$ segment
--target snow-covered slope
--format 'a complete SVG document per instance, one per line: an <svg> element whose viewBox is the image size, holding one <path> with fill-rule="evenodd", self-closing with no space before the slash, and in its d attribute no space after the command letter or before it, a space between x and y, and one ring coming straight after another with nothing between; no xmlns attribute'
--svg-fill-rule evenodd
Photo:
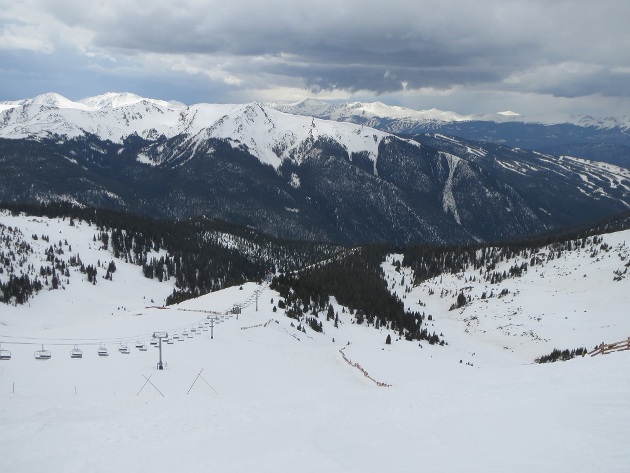
<svg viewBox="0 0 630 473"><path fill-rule="evenodd" d="M460 342L472 346L463 359L478 364L494 361L470 357L474 346L494 347L527 362L556 349L586 347L589 351L602 342L610 343L625 339L630 333L630 315L625 308L630 301L630 230L604 235L602 242L591 238L585 239L585 246L575 245L568 251L560 249L556 244L541 248L532 259L523 254L510 258L504 257L490 272L500 274L511 274L514 268L527 267L519 277L504 277L500 282L492 284L483 277L487 268L477 269L471 266L454 274L443 274L413 286L414 276L411 268L396 269L396 262L401 263L403 255L390 255L383 267L392 292L404 300L407 310L438 314L433 321L434 330L444 333L451 344ZM466 296L468 302L460 308L453 308L459 294ZM457 342L446 334L451 334L459 338Z"/></svg>
<svg viewBox="0 0 630 473"><path fill-rule="evenodd" d="M529 118L511 110L481 115L462 115L455 112L434 109L416 110L398 106L390 106L379 102L365 103L361 102L333 103L310 99L291 104L198 104L187 106L179 102L145 98L129 93L109 93L74 101L55 93L48 93L30 99L0 102L0 137L8 138L47 137L58 135L75 137L90 133L104 139L120 142L128 135L135 134L152 140L162 135L169 137L184 133L193 135L206 128L214 128L218 132L222 127L216 122L224 117L233 122L238 114L253 107L259 107L269 114L272 108L288 114L342 122L351 122L395 133L407 132L421 128L429 129L451 124L478 122L530 122ZM569 116L562 123L605 130L630 128L630 116L600 118L588 116ZM231 138L235 129L223 130L222 138ZM282 131L289 134L296 131L290 128Z"/></svg>
<svg viewBox="0 0 630 473"><path fill-rule="evenodd" d="M365 151L375 159L379 143L387 133L366 129L362 126L286 114L257 103L247 104L199 104L188 107L178 103L144 98L128 93L115 94L110 93L73 102L57 94L50 93L31 99L0 104L0 137L16 139L23 138L45 138L59 136L69 138L79 137L89 133L101 139L121 143L127 136L135 134L150 140L163 136L169 138L179 135L195 136L197 141L212 138L228 139L237 146L244 145L263 162L278 167L282 159L291 155L291 151L305 141L326 137L333 139L346 147L349 153Z"/></svg>
<svg viewBox="0 0 630 473"><path fill-rule="evenodd" d="M229 138L234 144L246 146L250 153L257 157L264 163L278 168L284 159L300 160L303 154L294 152L302 148L309 142L315 141L321 138L334 140L346 149L348 153L367 152L373 161L377 159L379 143L389 134L361 126L286 114L256 103L236 106L209 126L202 128L192 140L201 145L210 138ZM199 120L193 120L191 130L199 129ZM194 110L204 110L208 113L208 105Z"/></svg>
<svg viewBox="0 0 630 473"><path fill-rule="evenodd" d="M409 108L397 106L391 106L378 102L362 103L364 102L331 103L313 99L307 99L302 101L290 104L270 104L277 109L288 113L308 116L325 117L333 120L344 121L353 116L359 116L369 119L380 119L385 118L412 121L427 122L455 122L472 120L474 116L465 116L449 111L442 111L434 108L427 110L414 110Z"/></svg>
<svg viewBox="0 0 630 473"><path fill-rule="evenodd" d="M81 137L86 133L93 134L104 140L120 142L128 135L137 134L146 138L154 138L163 133L176 133L181 110L179 107L171 107L166 102L145 99L127 94L108 94L79 102L73 102L56 94L46 94L35 98L5 105L6 109L0 113L0 137L13 139L28 138L43 138L59 136L69 138Z"/></svg>
<svg viewBox="0 0 630 473"><path fill-rule="evenodd" d="M277 306L278 294L263 285L248 283L164 309L159 306L170 285L143 279L140 270L117 260L113 281L100 281L94 286L73 275L65 290L44 291L25 306L0 306L0 342L13 356L0 362L0 462L6 471L106 472L124 469L163 472L215 469L226 472L258 471L417 472L420 465L430 471L507 472L599 470L618 473L627 471L626 432L630 416L629 351L546 365L531 364L532 357L559 348L621 340L630 334L628 277L613 282L614 272L628 262L628 231L604 236L609 252L576 251L557 258L544 257L546 264L500 286L509 289L509 296L477 299L484 286L468 281L477 271L442 277L405 291L411 276L407 269L394 270L395 255L382 265L391 284L408 306L432 314L434 329L442 332L449 345L442 347L396 340L385 346L386 331L355 324L348 310L331 301L341 321L337 329L321 315L325 334L299 331ZM110 261L114 255L93 246L93 227L51 219L1 215L0 223L20 230L35 248L32 233L61 239L84 259ZM164 371L157 371L158 348L138 349L136 343L147 343L155 331L181 334L195 327L196 334L163 346ZM449 311L453 293L464 289L474 300L463 309ZM51 352L51 360L35 360L33 353L43 347ZM84 352L81 360L69 357L74 344ZM102 342L109 350L109 357L99 357L96 352ZM242 307L240 316L225 314L237 303ZM35 250L25 264L40 264ZM129 346L131 354L118 353L121 342ZM391 386L379 386L369 378Z"/></svg>
<svg viewBox="0 0 630 473"><path fill-rule="evenodd" d="M621 117L598 117L575 115L566 116L563 120L535 119L510 110L474 115L462 115L452 111L444 111L433 108L426 110L416 110L404 107L387 105L380 102L329 102L313 99L307 99L299 102L287 104L272 103L271 106L287 113L317 117L340 121L359 123L394 132L404 132L419 127L429 128L447 124L455 124L465 122L485 122L506 123L510 122L554 124L571 124L583 127L592 127L600 129L620 128L626 130L630 128L630 115L625 115Z"/></svg>

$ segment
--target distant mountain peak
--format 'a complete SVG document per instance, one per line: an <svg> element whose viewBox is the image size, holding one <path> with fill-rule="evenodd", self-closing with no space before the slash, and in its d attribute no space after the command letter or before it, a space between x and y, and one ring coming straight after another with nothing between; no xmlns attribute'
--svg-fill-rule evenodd
<svg viewBox="0 0 630 473"><path fill-rule="evenodd" d="M22 101L24 105L30 104L31 105L41 105L49 107L64 109L88 109L88 107L82 104L70 100L59 94L52 92L42 94L33 98Z"/></svg>
<svg viewBox="0 0 630 473"><path fill-rule="evenodd" d="M455 122L472 120L472 116L465 116L449 111L444 111L433 108L428 110L416 110L400 106L393 106L378 102L357 102L331 103L315 99L309 98L299 102L284 105L274 104L268 104L277 109L291 114L315 116L321 118L339 121L355 121L352 117L359 116L364 119L392 119L423 122Z"/></svg>
<svg viewBox="0 0 630 473"><path fill-rule="evenodd" d="M509 110L505 110L507 111L498 112L498 115L500 115L508 117L520 117L521 115L520 113Z"/></svg>
<svg viewBox="0 0 630 473"><path fill-rule="evenodd" d="M118 93L114 92L107 92L107 93L96 96L83 99L79 102L86 105L93 109L109 109L124 107L134 105L141 102L152 103L167 108L182 109L186 107L184 104L178 102L144 98L135 94L127 92Z"/></svg>

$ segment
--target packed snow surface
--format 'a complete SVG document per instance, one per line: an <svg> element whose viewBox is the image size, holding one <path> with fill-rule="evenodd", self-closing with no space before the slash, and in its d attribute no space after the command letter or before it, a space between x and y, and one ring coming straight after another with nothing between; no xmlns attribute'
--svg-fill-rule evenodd
<svg viewBox="0 0 630 473"><path fill-rule="evenodd" d="M331 299L340 321L337 329L320 314L325 334L299 331L277 306L279 296L265 284L247 283L166 308L161 307L174 284L142 278L142 268L117 260L112 282L100 277L94 286L73 272L63 289L42 291L23 306L0 306L0 341L12 359L0 361L0 467L7 472L215 471L384 472L521 472L628 471L627 427L630 421L630 351L541 365L532 360L553 350L623 340L630 335L629 278L622 274L629 257L630 231L603 236L610 249L594 255L586 250L570 252L531 268L522 276L492 286L472 279L478 272L472 271L435 278L414 286L409 268L395 269L401 255L390 255L382 266L389 287L401 297L407 307L433 316L424 322L447 341L446 347L399 340L396 333L355 324L351 314ZM32 247L28 262L39 267L46 243L30 237L45 234L88 262L113 260L113 254L93 242L96 228L84 222L8 215L0 213L0 224L19 230ZM159 349L150 345L152 334L159 330L185 338L162 345L165 370L156 370ZM448 310L460 290L472 299L461 309ZM35 360L34 353L43 348L52 352L49 360ZM69 357L75 345L84 352L81 360ZM101 343L108 349L108 357L96 355ZM237 303L243 308L238 316L229 312ZM482 299L480 293L493 290L495 297ZM131 349L128 355L117 351L123 343ZM392 345L384 344L387 333L392 334ZM508 295L496 297L505 288Z"/></svg>

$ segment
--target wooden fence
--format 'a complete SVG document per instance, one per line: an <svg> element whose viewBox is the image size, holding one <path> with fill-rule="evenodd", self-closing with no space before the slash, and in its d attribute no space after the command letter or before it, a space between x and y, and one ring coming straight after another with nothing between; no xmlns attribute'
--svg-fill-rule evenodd
<svg viewBox="0 0 630 473"><path fill-rule="evenodd" d="M391 385L383 382L378 381L371 377L365 369L361 367L360 363L354 363L345 355L344 351L346 347L342 347L339 351L346 363L362 372L364 376L373 382L380 387L391 387Z"/></svg>
<svg viewBox="0 0 630 473"><path fill-rule="evenodd" d="M609 354L615 352L621 351L630 350L630 336L625 340L608 344L603 343L603 342L592 351L588 353L592 356L600 354Z"/></svg>
<svg viewBox="0 0 630 473"><path fill-rule="evenodd" d="M265 327L272 322L273 322L274 319L269 319L267 322L251 326L247 326L241 327L241 330L246 330L254 328L263 327Z"/></svg>

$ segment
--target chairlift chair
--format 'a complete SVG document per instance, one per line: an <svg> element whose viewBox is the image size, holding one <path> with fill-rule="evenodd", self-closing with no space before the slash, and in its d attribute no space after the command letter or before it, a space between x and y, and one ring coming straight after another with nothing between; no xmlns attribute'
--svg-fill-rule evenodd
<svg viewBox="0 0 630 473"><path fill-rule="evenodd" d="M158 344L158 340L154 338L152 340L151 338L150 344L153 346L157 346Z"/></svg>
<svg viewBox="0 0 630 473"><path fill-rule="evenodd" d="M47 360L51 358L51 352L48 350L44 349L44 345L42 345L42 349L40 350L35 351L34 356L35 354L35 359L40 360Z"/></svg>
<svg viewBox="0 0 630 473"><path fill-rule="evenodd" d="M0 360L10 360L11 358L11 353L10 351L6 349L2 349L0 343Z"/></svg>
<svg viewBox="0 0 630 473"><path fill-rule="evenodd" d="M98 352L98 356L108 356L108 351L105 345L103 344L102 343L99 347Z"/></svg>
<svg viewBox="0 0 630 473"><path fill-rule="evenodd" d="M187 332L186 336L188 337L186 338L193 338L193 333L191 332Z"/></svg>
<svg viewBox="0 0 630 473"><path fill-rule="evenodd" d="M118 349L118 351L122 354L129 354L130 352L130 351L126 343L121 343Z"/></svg>
<svg viewBox="0 0 630 473"><path fill-rule="evenodd" d="M81 349L79 349L77 345L75 345L70 354L71 358L82 358L82 354L83 354Z"/></svg>
<svg viewBox="0 0 630 473"><path fill-rule="evenodd" d="M167 341L167 344L174 344L174 340L173 338L169 338Z"/></svg>
<svg viewBox="0 0 630 473"><path fill-rule="evenodd" d="M137 340L135 347L139 349L141 349L144 345L143 341Z"/></svg>

